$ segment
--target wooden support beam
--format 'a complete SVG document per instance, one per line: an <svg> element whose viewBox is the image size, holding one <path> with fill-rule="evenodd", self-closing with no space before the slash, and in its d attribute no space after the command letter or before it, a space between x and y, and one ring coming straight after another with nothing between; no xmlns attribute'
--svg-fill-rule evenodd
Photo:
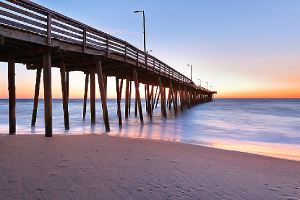
<svg viewBox="0 0 300 200"><path fill-rule="evenodd" d="M149 100L150 105L151 119L152 119L153 114L154 102L153 104L154 98L154 84L152 84L150 98L150 102Z"/></svg>
<svg viewBox="0 0 300 200"><path fill-rule="evenodd" d="M152 113L151 102L151 98L150 87L148 83L147 86L147 99L148 109L147 107L148 114L150 118L151 121L152 119Z"/></svg>
<svg viewBox="0 0 300 200"><path fill-rule="evenodd" d="M161 94L161 91L159 91L156 101L155 106L155 108L157 108L158 102L160 98Z"/></svg>
<svg viewBox="0 0 300 200"><path fill-rule="evenodd" d="M103 75L104 81L105 93L106 101L107 99L107 76L105 75Z"/></svg>
<svg viewBox="0 0 300 200"><path fill-rule="evenodd" d="M153 104L152 109L156 108L155 107L155 103L157 98L158 90L158 85L155 90L154 99L153 97L152 106Z"/></svg>
<svg viewBox="0 0 300 200"><path fill-rule="evenodd" d="M52 137L52 94L51 75L51 53L49 52L43 54L43 72L44 92L44 109L45 129L45 136L48 137Z"/></svg>
<svg viewBox="0 0 300 200"><path fill-rule="evenodd" d="M125 118L128 119L129 113L129 92L130 94L129 90L129 87L130 81L128 76L126 79L125 98Z"/></svg>
<svg viewBox="0 0 300 200"><path fill-rule="evenodd" d="M174 103L176 108L176 112L178 112L178 90L177 86L174 86L174 96L175 102Z"/></svg>
<svg viewBox="0 0 300 200"><path fill-rule="evenodd" d="M41 73L42 69L40 67L38 70L37 68L36 77L35 89L34 100L34 104L33 108L32 117L31 126L34 127L36 123L37 109L38 109L39 95L40 85Z"/></svg>
<svg viewBox="0 0 300 200"><path fill-rule="evenodd" d="M169 110L171 110L172 101L171 96L171 94L172 96L171 91L169 87L168 94L168 101L167 99L168 105L167 103Z"/></svg>
<svg viewBox="0 0 300 200"><path fill-rule="evenodd" d="M162 85L162 83L161 78L158 78L158 82L160 90L161 98L161 108L162 116L166 118L167 116L166 112L166 108L165 93L165 89Z"/></svg>
<svg viewBox="0 0 300 200"><path fill-rule="evenodd" d="M96 69L98 76L98 81L100 93L101 98L101 102L103 113L103 117L106 131L108 132L110 131L109 116L108 117L107 101L106 92L104 84L104 80L102 72L102 65L100 60L99 59L96 63Z"/></svg>
<svg viewBox="0 0 300 200"><path fill-rule="evenodd" d="M148 99L147 88L147 84L144 84L144 91L145 95L144 96L146 107L145 108L148 115Z"/></svg>
<svg viewBox="0 0 300 200"><path fill-rule="evenodd" d="M175 114L177 114L177 110L175 102L174 92L172 82L170 79L169 83L170 85L169 92L171 95L170 101L173 102L173 106Z"/></svg>
<svg viewBox="0 0 300 200"><path fill-rule="evenodd" d="M131 112L130 113L131 107L131 102L132 88L132 82L130 79L129 84L130 82L129 89L129 101L128 99L129 103L128 108L129 116Z"/></svg>
<svg viewBox="0 0 300 200"><path fill-rule="evenodd" d="M185 85L185 101L188 107L189 109L190 107L190 102L189 93L187 88Z"/></svg>
<svg viewBox="0 0 300 200"><path fill-rule="evenodd" d="M137 117L137 95L135 93L135 117Z"/></svg>
<svg viewBox="0 0 300 200"><path fill-rule="evenodd" d="M15 63L14 59L9 59L8 62L8 81L9 99L9 135L15 135L16 133L16 104L15 85Z"/></svg>
<svg viewBox="0 0 300 200"><path fill-rule="evenodd" d="M66 71L66 82L65 80L66 84L66 89L67 99L69 99L69 77L70 79L69 75L69 71Z"/></svg>
<svg viewBox="0 0 300 200"><path fill-rule="evenodd" d="M139 84L137 72L136 68L134 68L133 71L133 78L135 83L136 95L136 102L139 112L140 119L141 123L143 123L143 119L142 106L140 96L139 88Z"/></svg>
<svg viewBox="0 0 300 200"><path fill-rule="evenodd" d="M180 98L180 106L182 112L184 109L184 100L183 89L179 84Z"/></svg>
<svg viewBox="0 0 300 200"><path fill-rule="evenodd" d="M0 37L0 45L4 45L5 43L5 36L4 38L1 34Z"/></svg>
<svg viewBox="0 0 300 200"><path fill-rule="evenodd" d="M119 125L121 128L122 124L122 120L121 109L121 89L119 83L119 78L120 77L116 76L116 85L117 101L117 113L119 121Z"/></svg>
<svg viewBox="0 0 300 200"><path fill-rule="evenodd" d="M88 72L87 74L86 72L85 82L84 97L83 112L83 120L85 120L86 114L87 99L88 91L89 76Z"/></svg>
<svg viewBox="0 0 300 200"><path fill-rule="evenodd" d="M60 67L61 81L61 85L63 101L63 106L64 118L64 122L65 130L69 130L69 118L68 101L67 90L66 73L66 69L65 62L63 58L61 58L60 63ZM69 84L69 81L68 82Z"/></svg>
<svg viewBox="0 0 300 200"><path fill-rule="evenodd" d="M92 68L90 74L90 108L91 120L91 124L94 125L96 121L96 116L95 99L95 70L96 69Z"/></svg>

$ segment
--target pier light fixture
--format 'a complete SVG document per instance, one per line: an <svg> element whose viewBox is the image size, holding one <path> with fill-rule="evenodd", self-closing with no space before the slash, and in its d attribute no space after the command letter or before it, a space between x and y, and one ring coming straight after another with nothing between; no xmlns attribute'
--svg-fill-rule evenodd
<svg viewBox="0 0 300 200"><path fill-rule="evenodd" d="M135 10L134 13L142 13L143 19L143 27L144 41L144 53L147 54L146 45L146 24L145 15L145 11L143 10Z"/></svg>
<svg viewBox="0 0 300 200"><path fill-rule="evenodd" d="M198 81L200 81L200 89L201 87L201 79L198 78Z"/></svg>
<svg viewBox="0 0 300 200"><path fill-rule="evenodd" d="M206 82L207 86L207 91L208 89L208 82Z"/></svg>

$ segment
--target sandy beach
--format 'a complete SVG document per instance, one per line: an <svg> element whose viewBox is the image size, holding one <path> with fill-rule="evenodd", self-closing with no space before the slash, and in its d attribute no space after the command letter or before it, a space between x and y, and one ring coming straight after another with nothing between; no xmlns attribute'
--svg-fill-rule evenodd
<svg viewBox="0 0 300 200"><path fill-rule="evenodd" d="M300 198L300 162L279 159L237 152L228 151L186 144L137 139L131 139L98 135L72 136L56 136L52 138L45 138L40 135L35 136L0 136L0 199L236 199L268 199L272 200L281 199L295 200Z"/></svg>

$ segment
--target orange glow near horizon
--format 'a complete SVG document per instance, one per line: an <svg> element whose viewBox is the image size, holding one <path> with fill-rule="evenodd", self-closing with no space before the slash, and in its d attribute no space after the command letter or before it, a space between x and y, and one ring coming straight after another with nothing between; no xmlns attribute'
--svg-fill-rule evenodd
<svg viewBox="0 0 300 200"><path fill-rule="evenodd" d="M296 89L292 89L272 90L268 90L248 91L236 91L221 93L220 91L216 96L216 98L300 98L300 88L294 88Z"/></svg>
<svg viewBox="0 0 300 200"><path fill-rule="evenodd" d="M293 72L281 76L274 80L270 79L266 81L260 77L260 80L256 77L251 79L238 76L234 79L228 79L226 75L214 74L213 71L210 79L215 79L216 84L214 84L214 88L210 88L213 90L217 90L218 94L214 96L217 98L300 98L300 78L298 74ZM23 65L16 65L16 94L17 98L25 98L29 99L33 98L35 82L35 71L27 70ZM83 98L84 84L85 75L79 72L72 72L70 75L70 98L79 99ZM1 67L0 80L0 99L8 99L7 78L7 67L5 67L5 63L0 63ZM61 98L60 74L58 68L53 68L52 77L52 94L53 98ZM108 98L116 98L115 83L114 78L110 77L108 79ZM43 99L43 82L41 77L40 94L40 99ZM142 84L140 84L140 91L142 98L144 95L144 88ZM100 98L98 89L98 85L96 85L96 97ZM123 90L125 90L125 86L123 86ZM134 97L134 89L132 95ZM123 98L125 93L123 92Z"/></svg>

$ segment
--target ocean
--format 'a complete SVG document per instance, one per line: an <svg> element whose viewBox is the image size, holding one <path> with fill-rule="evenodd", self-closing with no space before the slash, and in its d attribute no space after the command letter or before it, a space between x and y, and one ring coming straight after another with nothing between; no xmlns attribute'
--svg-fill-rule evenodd
<svg viewBox="0 0 300 200"><path fill-rule="evenodd" d="M203 104L179 113L175 116L173 112L169 110L167 120L161 117L159 105L154 112L153 120L151 122L145 111L145 106L143 103L144 125L140 124L139 118L134 116L134 106L133 101L131 107L131 115L127 121L124 117L124 99L122 102L123 127L119 128L116 110L116 99L108 99L108 106L111 128L109 135L123 137L162 140L200 145L229 150L238 151L294 160L300 160L300 99L217 99L213 102ZM100 100L96 101L96 126L90 126L89 105L87 105L87 114L85 122L82 118L82 113L83 101L75 99L69 101L70 125L70 131L64 131L62 101L56 98L53 102L53 130L54 134L63 134L67 135L82 134L105 134L102 115ZM36 127L31 127L31 119L33 103L32 99L17 99L17 134L44 134L43 104L43 100L39 100L39 105L37 117ZM0 102L0 134L8 134L8 101L3 98Z"/></svg>

